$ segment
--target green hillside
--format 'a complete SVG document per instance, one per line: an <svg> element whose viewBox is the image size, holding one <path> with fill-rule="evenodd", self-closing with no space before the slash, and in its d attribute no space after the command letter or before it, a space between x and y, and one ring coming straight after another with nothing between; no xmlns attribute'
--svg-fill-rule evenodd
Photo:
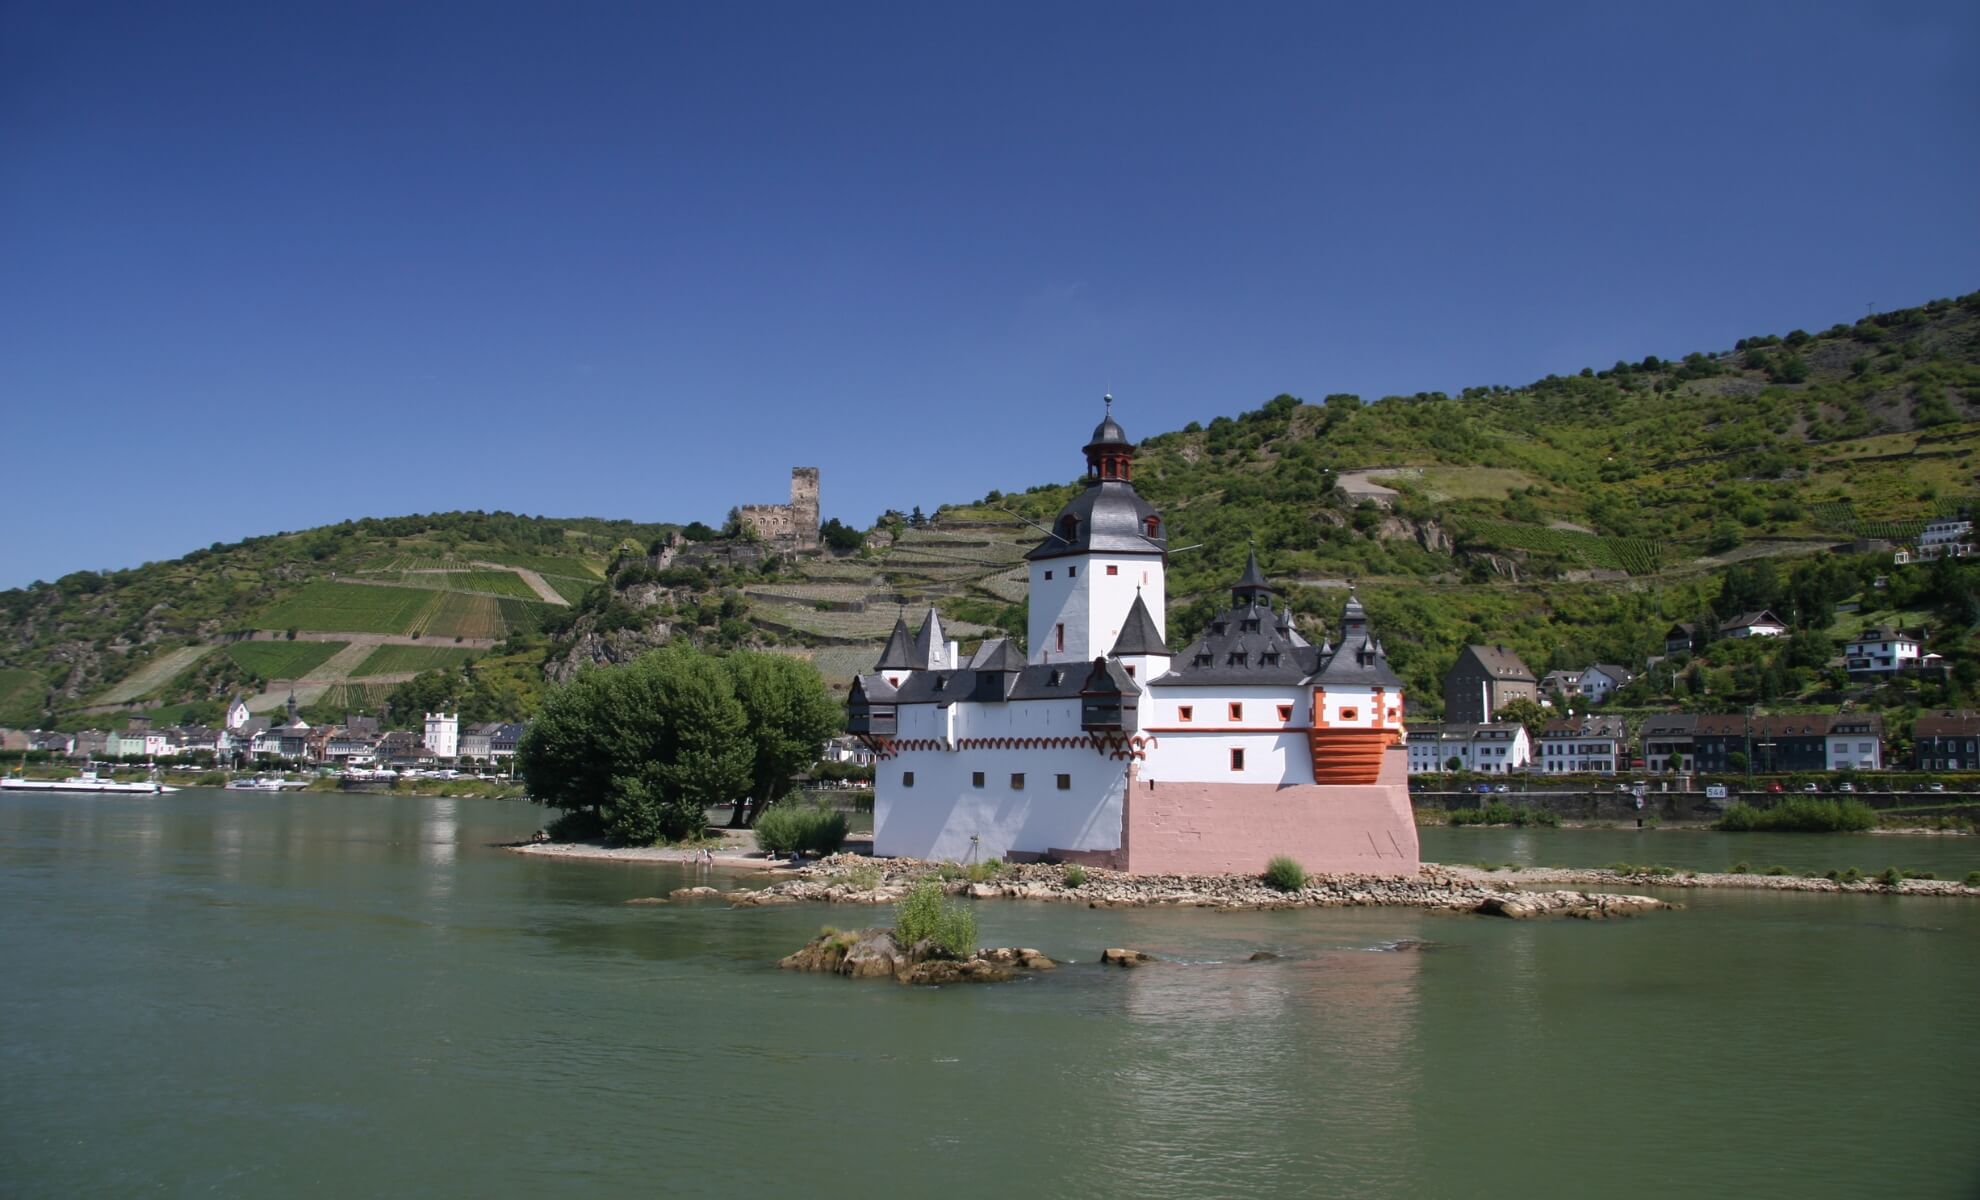
<svg viewBox="0 0 1980 1200"><path fill-rule="evenodd" d="M1145 438L1138 447L1135 482L1170 521L1170 635L1180 645L1217 605L1251 544L1313 634L1335 621L1349 581L1356 583L1420 714L1436 712L1441 674L1465 641L1508 643L1538 670L1606 661L1638 666L1660 650L1666 626L1744 607L1774 607L1796 625L1793 651L1727 648L1676 663L1632 697L1647 703L1835 702L1835 640L1876 619L1932 625L1932 644L1965 672L1953 689L1980 690L1980 651L1966 641L1980 611L1966 564L1893 570L1889 545L1980 497L1980 294L1878 315L1820 332L1748 337L1728 349L1641 361L1456 395L1276 397L1253 410ZM741 535L691 525L675 559L649 557L675 526L462 513L360 521L208 548L178 560L0 593L0 686L15 724L37 709L74 724L106 711L205 702L243 690L264 710L284 700L262 684L310 675L300 699L319 717L361 708L457 704L470 719L526 716L548 681L682 637L713 647L760 645L807 658L839 687L871 661L897 614L935 603L961 639L1025 632L1023 553L1079 484L1073 480L941 507L927 520L888 513L857 548L780 560ZM1063 432L1070 477L1084 422ZM276 638L213 649L251 629Z"/></svg>

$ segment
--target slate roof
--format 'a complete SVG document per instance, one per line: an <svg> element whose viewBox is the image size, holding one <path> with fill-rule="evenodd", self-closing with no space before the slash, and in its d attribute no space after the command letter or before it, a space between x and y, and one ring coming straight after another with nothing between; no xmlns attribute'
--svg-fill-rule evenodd
<svg viewBox="0 0 1980 1200"><path fill-rule="evenodd" d="M1139 590L1119 635L1109 654L1116 657L1135 655L1166 655L1170 653L1145 604Z"/></svg>
<svg viewBox="0 0 1980 1200"><path fill-rule="evenodd" d="M1933 737L1971 737L1980 736L1980 714L1968 711L1941 710L1919 714L1914 724L1914 738Z"/></svg>
<svg viewBox="0 0 1980 1200"><path fill-rule="evenodd" d="M1097 425L1086 448L1090 449L1103 446L1125 446L1130 444L1121 426L1112 418L1110 405L1102 421Z"/></svg>
<svg viewBox="0 0 1980 1200"><path fill-rule="evenodd" d="M913 670L913 648L910 634L903 614L899 616L876 665L875 670Z"/></svg>
<svg viewBox="0 0 1980 1200"><path fill-rule="evenodd" d="M1503 646L1469 645L1460 653L1460 662L1464 656L1470 656L1490 678L1530 682L1536 682L1534 675L1513 650Z"/></svg>
<svg viewBox="0 0 1980 1200"><path fill-rule="evenodd" d="M1766 609L1760 611L1743 613L1721 624L1720 628L1722 632L1761 624L1779 625L1785 627L1786 623Z"/></svg>
<svg viewBox="0 0 1980 1200"><path fill-rule="evenodd" d="M1157 554L1166 553L1166 540L1164 536L1148 537L1144 531L1148 517L1160 518L1155 509L1124 480L1093 480L1064 507L1052 527L1055 532L1026 554L1026 559L1039 560L1098 552Z"/></svg>
<svg viewBox="0 0 1980 1200"><path fill-rule="evenodd" d="M947 664L947 645L936 608L931 605L915 637L911 654L911 666L915 669L929 669L938 659Z"/></svg>
<svg viewBox="0 0 1980 1200"><path fill-rule="evenodd" d="M1340 646L1313 647L1291 629L1290 610L1283 617L1272 610L1270 592L1253 554L1234 593L1240 603L1213 618L1207 630L1174 658L1169 671L1149 684L1153 687L1204 686L1294 686L1309 683L1343 686L1401 688L1403 683L1390 668L1379 640L1373 636L1359 599L1351 592L1343 612L1343 631Z"/></svg>
<svg viewBox="0 0 1980 1200"><path fill-rule="evenodd" d="M1634 675L1626 669L1615 664L1595 663L1590 666L1589 671L1597 671L1617 684L1625 684L1634 679Z"/></svg>
<svg viewBox="0 0 1980 1200"><path fill-rule="evenodd" d="M1004 637L984 641L969 662L969 669L979 672L1013 673L1023 670L1026 664L1024 654L1017 649L1010 638Z"/></svg>
<svg viewBox="0 0 1980 1200"><path fill-rule="evenodd" d="M1919 638L1886 625L1880 625L1864 630L1849 641L1848 645L1858 645L1874 642L1893 642L1897 641L1918 642Z"/></svg>
<svg viewBox="0 0 1980 1200"><path fill-rule="evenodd" d="M1646 739L1654 737L1668 738L1693 736L1697 730L1699 719L1697 714L1686 713L1655 714L1645 719L1641 728L1641 736Z"/></svg>
<svg viewBox="0 0 1980 1200"><path fill-rule="evenodd" d="M1547 722L1543 727L1540 738L1554 740L1584 738L1610 739L1628 741L1627 727L1624 719L1618 716L1589 716Z"/></svg>
<svg viewBox="0 0 1980 1200"><path fill-rule="evenodd" d="M918 672L903 681L898 691L878 692L871 689L876 680L883 689L886 681L878 676L861 676L854 686L865 685L868 701L904 704L948 704L961 700L978 701L1062 699L1077 700L1090 669L1078 663L1063 662L1023 666L1018 672L981 671L968 667L946 670ZM985 695L989 689L999 689L996 695Z"/></svg>

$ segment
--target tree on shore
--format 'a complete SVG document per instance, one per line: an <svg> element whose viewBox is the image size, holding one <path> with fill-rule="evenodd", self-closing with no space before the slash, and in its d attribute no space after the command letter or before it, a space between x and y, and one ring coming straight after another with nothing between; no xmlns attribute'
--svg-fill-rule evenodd
<svg viewBox="0 0 1980 1200"><path fill-rule="evenodd" d="M757 652L737 652L723 660L746 716L746 733L752 753L747 811L739 804L729 824L735 829L754 822L761 811L789 792L795 777L818 761L825 744L841 727L841 711L811 663L790 656Z"/></svg>
<svg viewBox="0 0 1980 1200"><path fill-rule="evenodd" d="M752 744L746 733L747 714L721 661L691 648L669 646L622 668L588 670L550 695L518 748L518 768L534 801L575 814L588 814L611 839L637 846L696 835L705 830L705 808L744 795L751 782Z"/></svg>

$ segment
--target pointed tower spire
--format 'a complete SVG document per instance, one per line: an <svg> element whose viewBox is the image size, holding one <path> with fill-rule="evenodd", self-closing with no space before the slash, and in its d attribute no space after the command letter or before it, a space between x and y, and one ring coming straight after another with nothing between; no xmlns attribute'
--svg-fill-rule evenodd
<svg viewBox="0 0 1980 1200"><path fill-rule="evenodd" d="M1272 590L1265 578L1254 549L1248 551L1247 563L1243 574L1232 590L1234 602L1241 605L1258 603L1262 598L1268 605Z"/></svg>
<svg viewBox="0 0 1980 1200"><path fill-rule="evenodd" d="M948 657L948 645L936 608L931 604L921 626L915 635L912 652L912 661L915 669L947 669L953 666Z"/></svg>
<svg viewBox="0 0 1980 1200"><path fill-rule="evenodd" d="M1136 596L1109 656L1117 658L1133 656L1166 655L1170 654L1138 588Z"/></svg>
<svg viewBox="0 0 1980 1200"><path fill-rule="evenodd" d="M896 670L912 670L912 641L904 615L897 615L897 620L875 669L879 671Z"/></svg>

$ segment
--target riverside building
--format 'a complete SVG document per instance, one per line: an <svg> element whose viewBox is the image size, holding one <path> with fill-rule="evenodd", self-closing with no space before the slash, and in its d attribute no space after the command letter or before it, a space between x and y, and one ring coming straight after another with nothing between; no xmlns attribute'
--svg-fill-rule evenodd
<svg viewBox="0 0 1980 1200"><path fill-rule="evenodd" d="M1304 638L1252 555L1225 608L1182 650L1170 649L1166 624L1166 530L1162 517L1132 486L1134 449L1109 411L1086 445L1087 485L1058 515L1045 539L1029 553L1028 654L1009 639L988 640L965 662L931 608L915 633L900 619L873 671L855 680L848 699L849 729L875 753L875 853L957 861L1055 859L1144 873L1258 873L1275 855L1290 855L1309 871L1415 874L1419 851L1406 788L1402 688L1358 600L1349 594L1337 643Z"/></svg>

